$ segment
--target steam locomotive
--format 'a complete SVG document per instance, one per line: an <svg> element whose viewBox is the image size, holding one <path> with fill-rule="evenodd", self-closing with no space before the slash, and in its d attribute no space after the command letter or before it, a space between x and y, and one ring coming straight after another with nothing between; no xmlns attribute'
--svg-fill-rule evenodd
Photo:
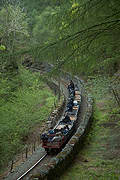
<svg viewBox="0 0 120 180"><path fill-rule="evenodd" d="M74 85L74 84L71 80L68 86L69 96L67 102L66 108L64 114L60 120L58 122L54 128L49 130L47 133L43 133L41 136L42 143L42 147L45 148L45 149L48 154L52 153L56 153L61 151L61 150L69 140L74 133L77 127L77 123L78 115L80 109L81 99L81 93L77 85Z"/></svg>

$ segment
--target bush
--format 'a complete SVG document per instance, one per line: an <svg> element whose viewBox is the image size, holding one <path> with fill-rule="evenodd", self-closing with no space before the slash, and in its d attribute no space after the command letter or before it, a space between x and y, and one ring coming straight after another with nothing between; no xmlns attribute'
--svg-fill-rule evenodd
<svg viewBox="0 0 120 180"><path fill-rule="evenodd" d="M2 96L2 99L0 103L0 137L0 166L1 166L6 162L7 162L17 153L22 149L23 145L22 139L27 135L36 124L42 124L47 118L49 114L54 103L55 98L49 88L45 85L43 81L40 80L40 75L37 73L32 73L27 70L21 69L19 75L11 80L6 79L2 81L0 92ZM18 87L14 89L13 87ZM8 87L7 91L6 87ZM9 98L5 98L8 97L9 95Z"/></svg>

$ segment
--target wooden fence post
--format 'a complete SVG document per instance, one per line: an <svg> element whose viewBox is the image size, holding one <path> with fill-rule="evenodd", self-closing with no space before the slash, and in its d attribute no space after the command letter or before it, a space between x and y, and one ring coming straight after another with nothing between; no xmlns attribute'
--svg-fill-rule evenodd
<svg viewBox="0 0 120 180"><path fill-rule="evenodd" d="M13 168L14 160L12 160L11 165L10 172L12 172Z"/></svg>
<svg viewBox="0 0 120 180"><path fill-rule="evenodd" d="M28 154L28 146L26 146L25 152L25 156L27 160Z"/></svg>
<svg viewBox="0 0 120 180"><path fill-rule="evenodd" d="M33 145L32 143L32 155L34 151Z"/></svg>
<svg viewBox="0 0 120 180"><path fill-rule="evenodd" d="M34 141L33 148L35 152L36 146L36 142Z"/></svg>
<svg viewBox="0 0 120 180"><path fill-rule="evenodd" d="M24 152L22 150L22 162L24 159Z"/></svg>

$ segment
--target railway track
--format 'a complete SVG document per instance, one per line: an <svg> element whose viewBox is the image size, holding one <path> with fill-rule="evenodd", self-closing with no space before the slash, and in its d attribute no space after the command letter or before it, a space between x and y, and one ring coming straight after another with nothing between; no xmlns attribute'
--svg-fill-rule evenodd
<svg viewBox="0 0 120 180"><path fill-rule="evenodd" d="M38 154L40 152L36 152L37 156L41 156L40 157L39 159L34 159L34 157L32 162L32 159L30 163L29 159L24 163L22 165L18 166L18 168L14 170L14 172L9 174L6 178L3 179L8 180L30 180L32 179L32 175L36 174L37 171L35 171L42 167L43 164L47 164L53 156L51 155L47 155L47 153L45 153L45 150L43 154L44 155ZM34 154L33 156L35 157Z"/></svg>
<svg viewBox="0 0 120 180"><path fill-rule="evenodd" d="M38 165L47 155L47 153L41 157L36 163L23 174L18 178L16 179L19 180L23 180L21 179L25 178L26 175Z"/></svg>
<svg viewBox="0 0 120 180"><path fill-rule="evenodd" d="M37 159L35 159L37 160L31 163L31 164L28 162L29 165L28 166L26 162L26 165L17 169L16 172L12 173L6 178L4 179L7 180L29 180L33 179L30 177L35 174L38 174L36 173L40 171L39 170L41 167L42 163L45 164L50 161L50 160L52 157L48 155L46 154L48 153L44 153L46 152L42 150L42 156ZM64 92L66 99L68 95L68 90L66 89L68 82L67 80L63 80L62 78L61 84L61 88ZM85 100L84 98L83 101L83 105L82 105L83 107L80 108L83 109L85 103L84 99ZM82 112L80 116L82 117L84 114L84 112ZM40 156L39 153L41 153L39 150L37 153L39 157Z"/></svg>
<svg viewBox="0 0 120 180"><path fill-rule="evenodd" d="M36 152L36 154L42 154L37 156L39 156L39 159L36 159L36 156L35 158L33 157L30 161L31 161L32 163L30 163L29 164L29 159L17 168L13 170L13 173L11 173L6 177L3 179L8 180L30 180L31 174L35 174L36 171L34 170L38 168L36 167L40 168L41 165L44 164L48 163L49 161L53 156L46 155L48 154L46 153L45 152L43 148L40 153L40 151ZM62 80L61 84L61 88L64 92L66 99L68 95L68 92L66 88L66 87L68 83L68 82ZM34 161L33 162L32 161L33 158ZM32 155L34 156L34 154Z"/></svg>
<svg viewBox="0 0 120 180"><path fill-rule="evenodd" d="M29 179L29 173L31 173L31 171L39 165L45 158L49 157L50 158L49 154L48 156L47 153L44 155L32 166L23 174L19 177L18 176L17 180L24 180L25 179L26 180L27 176L28 176ZM68 83L69 82L66 82L62 80L62 84L61 85L62 87L60 88L64 89L66 88ZM68 94L67 90L68 89L64 90L64 93L67 98ZM65 87L65 88L64 88L64 87Z"/></svg>

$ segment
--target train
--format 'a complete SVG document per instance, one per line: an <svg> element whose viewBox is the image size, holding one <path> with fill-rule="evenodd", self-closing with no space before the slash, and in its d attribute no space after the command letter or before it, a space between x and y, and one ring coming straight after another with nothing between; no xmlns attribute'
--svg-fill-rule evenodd
<svg viewBox="0 0 120 180"><path fill-rule="evenodd" d="M62 117L61 118L57 123L55 127L53 128L48 130L48 132L44 132L41 136L42 143L42 147L44 148L47 153L47 154L56 153L60 152L65 145L69 140L75 132L77 128L77 124L78 116L80 110L81 100L81 91L76 84L75 86L72 80L71 80L67 87L69 96L68 97L66 107Z"/></svg>

